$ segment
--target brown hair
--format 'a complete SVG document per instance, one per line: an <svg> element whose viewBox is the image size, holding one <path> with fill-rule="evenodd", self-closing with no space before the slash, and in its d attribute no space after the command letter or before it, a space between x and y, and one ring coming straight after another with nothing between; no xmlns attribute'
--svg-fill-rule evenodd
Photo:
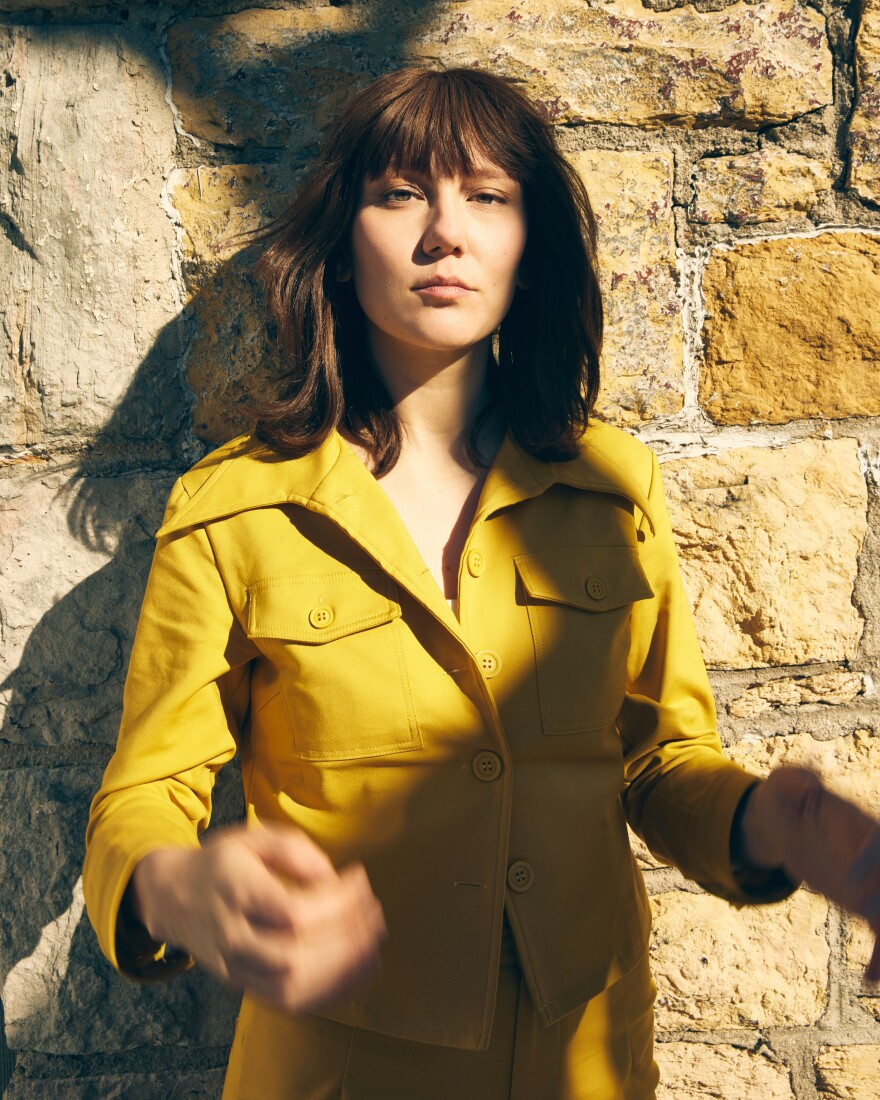
<svg viewBox="0 0 880 1100"><path fill-rule="evenodd" d="M286 212L264 234L272 239L256 266L293 371L287 396L257 409L256 435L275 450L295 457L313 451L343 420L370 450L377 476L391 469L400 455L401 427L385 387L369 357L365 321L350 281L337 281L337 266L345 261L364 179L377 178L389 167L453 175L471 173L476 159L485 158L519 181L523 191L528 228L523 264L530 288L518 290L498 332L496 354L489 367L488 389L519 446L546 460L573 458L597 395L603 319L595 256L595 221L582 180L557 149L551 127L523 95L503 79L474 69L405 69L384 75L357 94L340 117ZM479 461L476 439L486 409L471 433L469 452Z"/></svg>

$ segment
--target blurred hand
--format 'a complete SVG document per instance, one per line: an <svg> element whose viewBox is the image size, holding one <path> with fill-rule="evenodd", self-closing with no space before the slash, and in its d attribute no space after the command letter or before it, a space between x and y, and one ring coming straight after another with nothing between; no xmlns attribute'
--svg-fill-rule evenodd
<svg viewBox="0 0 880 1100"><path fill-rule="evenodd" d="M876 936L880 937L880 823L853 804L826 789L817 775L806 769L784 766L772 772L766 782L753 789L742 818L741 846L746 860L755 867L782 867L792 880L802 880L843 908L864 918L870 925ZM880 981L880 938L877 939L865 976L870 981Z"/></svg>
<svg viewBox="0 0 880 1100"><path fill-rule="evenodd" d="M187 951L201 965L226 983L289 1012L313 1008L379 968L379 945L386 933L382 911L361 865L352 865L337 873L326 856L300 829L277 826L250 828L237 826L216 832L201 849L166 848L150 853L136 867L130 883L130 908L156 942L168 942Z"/></svg>

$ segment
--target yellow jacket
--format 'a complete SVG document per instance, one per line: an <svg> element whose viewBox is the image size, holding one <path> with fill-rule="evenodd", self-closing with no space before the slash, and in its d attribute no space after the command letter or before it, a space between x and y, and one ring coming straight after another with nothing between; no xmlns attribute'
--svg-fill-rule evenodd
<svg viewBox="0 0 880 1100"><path fill-rule="evenodd" d="M437 1044L484 1050L491 1028L504 909L508 914L528 988L541 1020L550 1023L610 985L641 960L651 921L644 886L629 851L626 820L660 858L734 903L747 901L730 865L729 836L735 806L754 779L721 756L711 695L681 581L655 457L642 444L616 429L593 423L571 463L544 464L506 439L488 476L461 560L457 621L382 488L337 435L305 459L283 459L246 437L221 448L185 475L172 492L145 597L127 681L120 741L92 807L84 881L88 910L105 953L126 975L143 978L169 974L182 965L116 926L120 902L132 868L149 850L168 845L196 846L209 817L213 777L239 748L249 820L295 822L339 864L361 859L385 911L389 931L380 979L322 1013L341 1022Z"/></svg>

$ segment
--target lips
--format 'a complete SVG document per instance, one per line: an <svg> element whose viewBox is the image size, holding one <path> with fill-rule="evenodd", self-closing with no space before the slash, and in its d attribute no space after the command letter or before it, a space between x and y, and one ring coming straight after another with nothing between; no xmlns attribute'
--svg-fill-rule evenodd
<svg viewBox="0 0 880 1100"><path fill-rule="evenodd" d="M433 275L419 282L414 286L413 290L432 290L440 288L458 288L465 291L474 289L458 278L438 275Z"/></svg>

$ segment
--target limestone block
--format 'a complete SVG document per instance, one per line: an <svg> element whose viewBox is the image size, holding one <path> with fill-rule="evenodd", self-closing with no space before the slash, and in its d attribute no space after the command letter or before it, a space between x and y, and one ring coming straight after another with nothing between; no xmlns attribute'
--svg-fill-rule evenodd
<svg viewBox="0 0 880 1100"><path fill-rule="evenodd" d="M0 105L0 130L8 136L10 153L0 158L0 269L7 273L0 290L0 329L4 343L0 369L0 420L3 424L2 443L22 446L94 437L125 395L140 364L152 357L171 363L182 353L173 323L177 310L170 262L174 228L161 203L165 164L174 149L175 135L159 58L150 56L150 47L122 37L117 27L23 26L0 32L0 66L6 73ZM166 406L178 400L179 389L163 395L152 421L167 419Z"/></svg>
<svg viewBox="0 0 880 1100"><path fill-rule="evenodd" d="M745 155L704 158L700 160L693 176L694 198L689 209L690 220L701 224L726 222L733 225L742 225L786 221L796 214L808 214L813 210L822 195L831 189L831 166L802 155L771 148Z"/></svg>
<svg viewBox="0 0 880 1100"><path fill-rule="evenodd" d="M248 412L253 403L268 399L278 390L286 375L287 370L263 296L252 275L250 261L238 258L223 265L202 287L188 308L194 321L194 334L187 358L187 381L193 395L192 430L202 441L220 444L249 429L253 422Z"/></svg>
<svg viewBox="0 0 880 1100"><path fill-rule="evenodd" d="M821 1096L836 1100L875 1100L880 1092L880 1045L863 1045L865 1046L822 1047L816 1060L817 1082L821 1090Z"/></svg>
<svg viewBox="0 0 880 1100"><path fill-rule="evenodd" d="M755 5L739 2L719 12L699 12L688 6L649 12L636 0L618 0L592 7L574 0L471 0L467 3L394 0L384 5L307 6L271 11L254 8L216 19L194 17L172 24L168 37L173 97L188 132L216 143L240 146L250 143L301 149L313 145L320 130L357 87L384 70L404 64L482 65L522 83L554 122L603 122L639 126L728 124L752 129L793 118L832 102L831 63L822 16L794 0L769 0Z"/></svg>
<svg viewBox="0 0 880 1100"><path fill-rule="evenodd" d="M16 471L0 480L0 616L4 626L0 668L3 710L2 740L28 744L115 743L123 679L154 544L152 534L158 529L171 479L168 475L109 478L71 476L70 472L40 468Z"/></svg>
<svg viewBox="0 0 880 1100"><path fill-rule="evenodd" d="M830 952L825 933L828 906L820 897L801 891L778 906L737 909L710 895L673 892L656 895L651 899L655 921L651 944L652 965L658 989L655 1017L659 1031L684 1028L694 1030L810 1025L818 1020L826 1005L827 968Z"/></svg>
<svg viewBox="0 0 880 1100"><path fill-rule="evenodd" d="M850 158L847 184L861 196L875 203L880 203L880 0L864 0L861 6L861 18L856 41L855 57L856 79L856 97L848 135Z"/></svg>
<svg viewBox="0 0 880 1100"><path fill-rule="evenodd" d="M876 304L880 290L880 235L834 231L812 237L769 240L716 250L704 271L703 290L707 316L703 332L706 352L700 379L699 401L711 418L721 424L782 423L805 417L835 418L880 415L880 330L876 322Z"/></svg>
<svg viewBox="0 0 880 1100"><path fill-rule="evenodd" d="M880 1021L880 991L875 984L862 983L863 978L874 949L875 936L866 922L854 917L848 917L848 924L845 948L846 963L850 971L853 982L857 990L858 1003ZM876 813L876 801L872 804Z"/></svg>
<svg viewBox="0 0 880 1100"><path fill-rule="evenodd" d="M170 194L182 228L184 267L190 298L187 314L193 322L193 334L187 357L187 382L193 398L192 429L201 440L219 444L248 429L252 423L246 412L251 403L269 397L286 371L261 292L251 273L261 246L233 238L262 226L283 210L294 181L274 168L243 165L177 170L170 177Z"/></svg>
<svg viewBox="0 0 880 1100"><path fill-rule="evenodd" d="M256 230L281 213L286 195L283 183L274 167L243 165L175 169L169 177L169 193L183 232L182 250L187 270L187 282L190 290L198 289L221 263L229 260L248 244L238 236Z"/></svg>
<svg viewBox="0 0 880 1100"><path fill-rule="evenodd" d="M137 985L123 980L102 957L84 911L80 877L89 804L100 782L100 767L72 767L12 769L0 772L0 803L16 810L0 816L0 882L14 885L15 920L0 922L0 970L7 1042L13 1050L37 1050L52 1054L110 1053L160 1041L188 1045L229 1043L238 999L201 972L193 971L166 985ZM233 768L224 771L216 796L217 817L225 820L242 815L240 783ZM8 892L5 910L11 911Z"/></svg>
<svg viewBox="0 0 880 1100"><path fill-rule="evenodd" d="M185 1072L111 1074L70 1078L63 1080L54 1079L49 1083L40 1079L29 1079L18 1073L14 1075L4 1095L4 1100L47 1100L47 1087L51 1087L51 1100L146 1100L157 1097L167 1100L216 1100L222 1093L225 1070L220 1068Z"/></svg>
<svg viewBox="0 0 880 1100"><path fill-rule="evenodd" d="M571 158L587 186L598 224L600 273L606 320L600 412L607 418L632 423L679 411L683 402L681 305L677 297L677 275L672 200L673 161L670 153L617 152L610 150L589 150Z"/></svg>
<svg viewBox="0 0 880 1100"><path fill-rule="evenodd" d="M851 600L859 553L866 531L866 486L859 468L855 440L805 441L777 450L745 447L710 456L669 461L663 466L672 523L677 540L686 588L690 597L705 658L712 667L737 668L851 659L856 655L863 623Z"/></svg>
<svg viewBox="0 0 880 1100"><path fill-rule="evenodd" d="M719 1044L672 1042L656 1044L655 1057L660 1068L660 1080L656 1100L741 1100L745 1097L754 1097L763 1100L794 1100L788 1071L762 1053Z"/></svg>
<svg viewBox="0 0 880 1100"><path fill-rule="evenodd" d="M749 771L762 775L779 766L786 765L808 767L818 772L833 791L866 807L876 806L880 787L880 736L872 736L868 730L857 730L848 735L820 741L805 733L792 734L761 739L746 737L726 751L729 755Z"/></svg>
<svg viewBox="0 0 880 1100"><path fill-rule="evenodd" d="M843 670L836 670L822 674L784 677L759 684L753 685L727 705L728 713L737 718L752 719L768 713L779 707L818 704L829 706L851 703L865 690L860 674Z"/></svg>

